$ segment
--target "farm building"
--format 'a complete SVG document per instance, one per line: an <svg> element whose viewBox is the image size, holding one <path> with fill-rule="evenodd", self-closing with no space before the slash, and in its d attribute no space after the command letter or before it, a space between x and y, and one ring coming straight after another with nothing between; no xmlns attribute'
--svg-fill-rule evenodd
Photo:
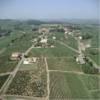
<svg viewBox="0 0 100 100"><path fill-rule="evenodd" d="M84 57L81 55L80 55L76 58L76 62L80 64L85 64Z"/></svg>
<svg viewBox="0 0 100 100"><path fill-rule="evenodd" d="M49 33L49 29L47 28L40 28L39 31L39 33Z"/></svg>
<svg viewBox="0 0 100 100"><path fill-rule="evenodd" d="M10 58L12 60L20 60L22 55L20 52L16 52L12 53L12 54Z"/></svg>
<svg viewBox="0 0 100 100"><path fill-rule="evenodd" d="M82 40L82 36L77 37L81 40Z"/></svg>
<svg viewBox="0 0 100 100"><path fill-rule="evenodd" d="M37 59L36 57L32 57L30 58L25 58L25 61L24 59L23 64L29 64L36 63Z"/></svg>
<svg viewBox="0 0 100 100"><path fill-rule="evenodd" d="M41 39L41 41L40 42L45 44L46 42L47 44L47 39Z"/></svg>
<svg viewBox="0 0 100 100"><path fill-rule="evenodd" d="M54 36L51 38L54 40L57 38Z"/></svg>

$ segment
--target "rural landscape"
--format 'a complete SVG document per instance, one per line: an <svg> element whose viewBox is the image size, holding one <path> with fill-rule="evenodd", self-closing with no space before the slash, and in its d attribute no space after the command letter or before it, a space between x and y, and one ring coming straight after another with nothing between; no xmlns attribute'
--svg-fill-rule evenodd
<svg viewBox="0 0 100 100"><path fill-rule="evenodd" d="M57 0L48 0L43 3L38 0L36 1L29 0L24 0L25 2L17 0L11 0L8 3L7 0L1 0L0 3L0 62L0 100L100 100L100 31L100 25L98 17L97 9L95 5L99 3L94 0L88 0L85 2L82 0L76 0L78 2L71 2L75 0L64 0L58 2Z"/></svg>
<svg viewBox="0 0 100 100"><path fill-rule="evenodd" d="M100 88L99 84L100 78L100 69L99 56L100 52L98 38L99 34L98 32L99 26L94 24L89 25L69 24L50 24L44 23L37 21L37 24L34 25L34 20L25 21L5 20L0 20L0 91L1 99L8 100L16 100L13 98L21 98L27 100L61 100L84 99L89 99L93 100L100 99Z"/></svg>

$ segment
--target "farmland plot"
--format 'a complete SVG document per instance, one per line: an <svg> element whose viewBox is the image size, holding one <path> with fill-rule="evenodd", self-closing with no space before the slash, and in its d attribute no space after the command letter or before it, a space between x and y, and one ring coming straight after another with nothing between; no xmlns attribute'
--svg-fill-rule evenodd
<svg viewBox="0 0 100 100"><path fill-rule="evenodd" d="M40 59L38 64L37 66L37 70L32 70L18 71L18 72L15 77L11 84L10 85L10 86L6 94L15 95L29 96L40 97L45 97L47 92L46 87L46 73L45 69L44 60L42 59Z"/></svg>
<svg viewBox="0 0 100 100"><path fill-rule="evenodd" d="M8 75L4 75L6 76L0 76L0 89L8 77Z"/></svg>
<svg viewBox="0 0 100 100"><path fill-rule="evenodd" d="M50 100L68 100L66 99L71 100L76 99L76 100L80 99L78 100L83 99L89 99L90 97L89 93L87 88L85 87L84 86L82 82L78 77L76 74L61 73L57 72L55 73L51 72L50 75Z"/></svg>
<svg viewBox="0 0 100 100"><path fill-rule="evenodd" d="M75 59L72 57L63 57L65 58L61 57L59 58L49 58L47 59L49 68L51 70L57 70L70 71L77 71L75 72L79 71L77 72L81 71L81 66L80 65L76 63Z"/></svg>

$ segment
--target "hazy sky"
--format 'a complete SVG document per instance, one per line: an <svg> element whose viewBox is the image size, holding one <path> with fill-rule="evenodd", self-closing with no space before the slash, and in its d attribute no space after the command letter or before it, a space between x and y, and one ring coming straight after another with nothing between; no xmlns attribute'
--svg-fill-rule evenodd
<svg viewBox="0 0 100 100"><path fill-rule="evenodd" d="M99 16L99 2L100 0L0 0L0 18L21 19L30 19L28 18L35 19L60 19L64 18L69 19L75 18L79 19L77 18L86 19L97 19Z"/></svg>

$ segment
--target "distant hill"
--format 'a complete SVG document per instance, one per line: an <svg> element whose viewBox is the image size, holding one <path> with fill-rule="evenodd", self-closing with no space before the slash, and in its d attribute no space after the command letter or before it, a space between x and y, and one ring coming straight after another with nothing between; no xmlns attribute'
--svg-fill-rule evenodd
<svg viewBox="0 0 100 100"><path fill-rule="evenodd" d="M36 25L45 24L89 24L100 25L99 20L100 19L55 19L57 20L49 19L45 19L37 20L33 19L25 20L21 20L7 19L0 19L0 23L3 22L15 22L13 23L18 22L25 22L30 25L34 25L32 24Z"/></svg>

